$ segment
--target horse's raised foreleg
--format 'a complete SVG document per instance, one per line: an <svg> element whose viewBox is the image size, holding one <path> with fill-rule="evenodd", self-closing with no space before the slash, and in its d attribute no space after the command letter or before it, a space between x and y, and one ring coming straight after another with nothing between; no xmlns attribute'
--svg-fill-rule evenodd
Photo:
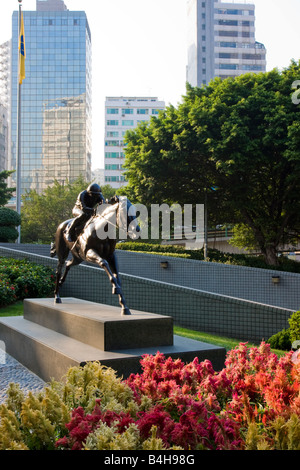
<svg viewBox="0 0 300 470"><path fill-rule="evenodd" d="M130 311L126 305L125 301L119 281L119 276L115 273L112 272L110 265L107 260L103 259L95 250L89 249L86 254L86 261L98 264L100 267L104 269L107 274L112 285L112 294L118 294L119 298L119 302L122 308L121 315L131 315Z"/></svg>

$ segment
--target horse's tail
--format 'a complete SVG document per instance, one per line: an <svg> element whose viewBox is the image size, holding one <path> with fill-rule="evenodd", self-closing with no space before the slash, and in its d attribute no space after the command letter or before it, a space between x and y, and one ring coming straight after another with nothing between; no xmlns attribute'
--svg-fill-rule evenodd
<svg viewBox="0 0 300 470"><path fill-rule="evenodd" d="M67 220L60 224L57 229L55 236L55 240L52 244L51 242L50 256L52 257L56 256L56 254L59 259L66 259L69 253L69 249L64 239L64 232L67 226L71 221L72 220Z"/></svg>
<svg viewBox="0 0 300 470"><path fill-rule="evenodd" d="M50 246L50 257L52 258L56 256L56 249L55 242L52 242Z"/></svg>

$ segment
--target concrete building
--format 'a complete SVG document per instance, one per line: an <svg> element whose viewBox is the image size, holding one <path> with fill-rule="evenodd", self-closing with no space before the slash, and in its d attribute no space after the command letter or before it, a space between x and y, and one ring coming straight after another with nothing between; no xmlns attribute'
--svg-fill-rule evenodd
<svg viewBox="0 0 300 470"><path fill-rule="evenodd" d="M140 122L150 120L152 116L157 116L160 110L165 109L165 102L159 100L155 97L107 97L105 103L105 149L104 153L105 157L105 184L108 184L115 188L120 188L126 184L123 167L125 155L124 148L124 136L127 130L131 130L137 127Z"/></svg>
<svg viewBox="0 0 300 470"><path fill-rule="evenodd" d="M66 180L72 181L81 175L89 181L91 177L91 35L86 14L82 11L69 11L62 0L36 0L37 11L23 11L24 18L26 53L26 76L21 86L21 194L32 189L41 193L56 180L63 184ZM11 138L12 142L11 161L11 168L16 169L17 129L18 54L18 12L14 11L12 19L12 85L11 108Z"/></svg>
<svg viewBox="0 0 300 470"><path fill-rule="evenodd" d="M263 44L256 41L255 34L255 5L248 3L223 2L219 0L188 0L187 8L188 22L188 54L187 81L193 86L200 86L208 84L215 77L225 78L238 76L248 72L258 73L266 71L266 50Z"/></svg>

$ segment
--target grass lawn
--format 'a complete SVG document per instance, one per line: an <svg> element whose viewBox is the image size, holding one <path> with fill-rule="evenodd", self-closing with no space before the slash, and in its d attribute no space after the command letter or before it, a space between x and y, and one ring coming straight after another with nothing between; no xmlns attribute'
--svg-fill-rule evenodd
<svg viewBox="0 0 300 470"><path fill-rule="evenodd" d="M211 344L218 346L223 347L228 351L236 347L242 341L238 339L234 339L210 334L187 329L176 326L174 326L174 334L196 340ZM23 315L23 302L19 301L12 305L0 308L0 317L7 316L18 316ZM285 351L275 350L271 350L279 356L285 355ZM249 347L254 346L254 344L248 343Z"/></svg>
<svg viewBox="0 0 300 470"><path fill-rule="evenodd" d="M19 301L11 305L3 307L0 308L0 317L11 316L18 316L23 315L23 302L21 301Z"/></svg>

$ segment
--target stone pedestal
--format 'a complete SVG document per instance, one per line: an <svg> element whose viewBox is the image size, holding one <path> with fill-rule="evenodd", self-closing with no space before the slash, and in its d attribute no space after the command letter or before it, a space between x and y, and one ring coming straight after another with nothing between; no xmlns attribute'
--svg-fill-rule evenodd
<svg viewBox="0 0 300 470"><path fill-rule="evenodd" d="M123 378L128 377L132 373L140 372L140 360L144 354L155 354L159 351L167 357L180 358L187 363L197 357L201 360L210 359L216 371L224 366L225 354L225 349L173 335L173 321L172 317L137 311L132 311L130 316L120 316L120 308L72 298L62 298L62 304L55 304L53 299L30 299L24 300L24 317L0 317L0 339L4 342L7 353L13 357L46 382L52 379L61 380L70 367L83 365L90 361L98 361L102 364L114 368Z"/></svg>

